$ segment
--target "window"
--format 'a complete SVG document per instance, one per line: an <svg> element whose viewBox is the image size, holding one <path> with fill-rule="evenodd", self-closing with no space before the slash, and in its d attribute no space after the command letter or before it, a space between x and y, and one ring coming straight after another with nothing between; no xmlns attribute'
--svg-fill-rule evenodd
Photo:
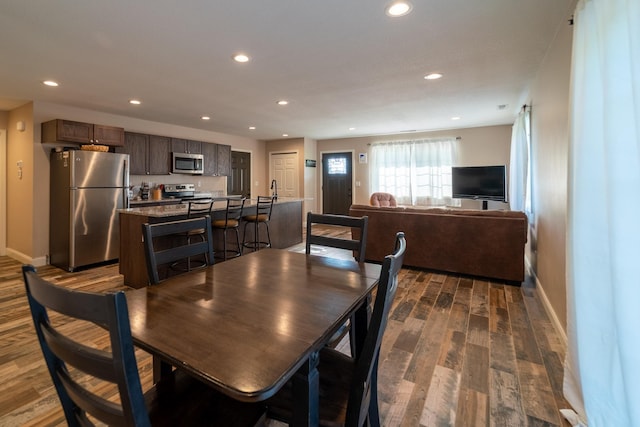
<svg viewBox="0 0 640 427"><path fill-rule="evenodd" d="M372 192L387 192L394 195L399 204L406 205L427 205L442 206L447 205L460 206L460 201L452 199L451 174L451 168L455 162L457 150L457 142L455 138L443 138L373 144L371 151L371 165L370 170L371 176Z"/></svg>
<svg viewBox="0 0 640 427"><path fill-rule="evenodd" d="M347 172L347 159L343 157L341 158L329 158L327 162L328 169L327 173L330 175L345 175Z"/></svg>

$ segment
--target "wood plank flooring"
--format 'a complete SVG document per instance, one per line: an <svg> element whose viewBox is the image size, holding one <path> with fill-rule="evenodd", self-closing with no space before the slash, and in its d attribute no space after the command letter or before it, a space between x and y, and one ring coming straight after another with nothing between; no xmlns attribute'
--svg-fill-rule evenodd
<svg viewBox="0 0 640 427"><path fill-rule="evenodd" d="M379 396L382 424L389 426L569 426L560 416L559 408L569 407L562 395L562 366L565 350L529 280L521 287L475 278L406 268L401 271L399 287L381 349L379 377ZM37 343L24 292L19 263L7 257L0 257L0 426L65 426L63 415ZM101 292L125 288L116 264L70 274L51 266L39 268L39 274L67 287ZM105 333L98 328L68 321L68 326L87 336L99 346L105 346ZM151 385L151 357L138 349L136 354L144 388ZM313 248L316 254L349 257L349 253ZM304 251L304 245L298 245L291 250ZM338 234L328 227L325 234ZM269 420L271 426L281 425Z"/></svg>

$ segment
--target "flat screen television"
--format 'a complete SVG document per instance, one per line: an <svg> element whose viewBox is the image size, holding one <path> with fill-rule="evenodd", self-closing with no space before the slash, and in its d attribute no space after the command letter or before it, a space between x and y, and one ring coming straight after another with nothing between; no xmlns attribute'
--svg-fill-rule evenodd
<svg viewBox="0 0 640 427"><path fill-rule="evenodd" d="M499 166L481 166L459 167L452 167L452 198L458 198L473 199L487 201L487 200L507 202L506 183L506 168L503 164Z"/></svg>

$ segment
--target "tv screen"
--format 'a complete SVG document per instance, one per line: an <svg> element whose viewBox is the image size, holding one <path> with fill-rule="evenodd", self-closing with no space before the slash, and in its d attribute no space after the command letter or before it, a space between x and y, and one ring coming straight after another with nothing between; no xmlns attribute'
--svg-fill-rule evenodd
<svg viewBox="0 0 640 427"><path fill-rule="evenodd" d="M459 198L500 201L506 202L506 168L503 164L502 166L483 166L461 167L452 167L452 198Z"/></svg>

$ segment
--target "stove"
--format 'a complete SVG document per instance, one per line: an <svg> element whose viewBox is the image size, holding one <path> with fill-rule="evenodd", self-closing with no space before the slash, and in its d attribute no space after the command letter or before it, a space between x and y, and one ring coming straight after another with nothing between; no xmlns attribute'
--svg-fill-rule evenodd
<svg viewBox="0 0 640 427"><path fill-rule="evenodd" d="M212 197L212 193L200 192L196 192L195 188L195 184L185 183L187 184L164 184L162 198L173 198L185 200L207 199Z"/></svg>

